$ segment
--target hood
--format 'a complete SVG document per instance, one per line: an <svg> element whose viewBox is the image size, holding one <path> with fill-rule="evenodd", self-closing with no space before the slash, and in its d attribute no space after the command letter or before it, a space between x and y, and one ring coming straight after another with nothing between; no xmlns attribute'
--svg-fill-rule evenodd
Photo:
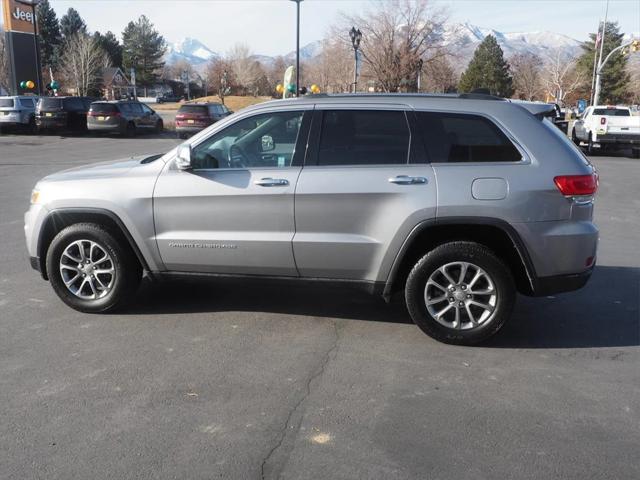
<svg viewBox="0 0 640 480"><path fill-rule="evenodd" d="M52 181L64 181L84 179L110 178L124 176L132 170L159 158L162 155L142 155L113 161L103 162L75 167L55 173L45 177L43 181L47 182Z"/></svg>

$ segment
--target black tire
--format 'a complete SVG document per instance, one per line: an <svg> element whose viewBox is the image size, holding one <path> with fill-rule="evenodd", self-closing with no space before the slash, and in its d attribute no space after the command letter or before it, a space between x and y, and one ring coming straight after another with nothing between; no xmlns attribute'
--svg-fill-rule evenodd
<svg viewBox="0 0 640 480"><path fill-rule="evenodd" d="M572 133L571 138L573 142L576 146L580 146L580 140L577 138L575 128L572 131Z"/></svg>
<svg viewBox="0 0 640 480"><path fill-rule="evenodd" d="M632 151L632 158L639 159L640 159L640 148L633 148Z"/></svg>
<svg viewBox="0 0 640 480"><path fill-rule="evenodd" d="M459 345L473 345L484 341L498 332L511 315L515 302L516 292L514 279L508 267L489 249L482 245L473 242L457 241L438 246L418 261L409 274L405 288L405 299L408 310L413 320L424 333L441 342ZM492 280L496 296L492 312L474 327L464 309L460 315L467 318L466 324L468 328L457 329L452 326L446 326L438 322L429 312L426 304L425 295L428 280L440 267L456 262L467 262L481 268ZM446 293L447 299L443 301L445 306L452 301L454 294ZM454 303L465 303L464 299L453 299ZM472 291L470 287L463 286L459 288L469 288L468 292ZM470 310L478 307L469 305ZM469 275L474 272L470 270Z"/></svg>
<svg viewBox="0 0 640 480"><path fill-rule="evenodd" d="M129 122L126 127L126 136L130 138L134 138L137 134L137 130L136 126L133 122Z"/></svg>
<svg viewBox="0 0 640 480"><path fill-rule="evenodd" d="M130 247L119 235L108 230L101 225L90 223L79 223L67 227L57 234L50 244L46 257L46 263L48 276L54 290L63 302L76 310L87 313L105 313L123 306L132 298L138 288L141 278L141 267ZM71 292L64 283L60 269L61 258L67 247L78 240L84 240L94 242L110 256L115 272L111 290L102 297L93 299L83 299Z"/></svg>
<svg viewBox="0 0 640 480"><path fill-rule="evenodd" d="M177 138L180 139L186 139L187 137L187 135L185 133L177 132Z"/></svg>
<svg viewBox="0 0 640 480"><path fill-rule="evenodd" d="M162 133L164 129L163 121L164 120L160 119L156 122L155 126L154 131L157 135L158 134Z"/></svg>
<svg viewBox="0 0 640 480"><path fill-rule="evenodd" d="M588 155L595 155L596 151L595 147L594 146L591 133L589 133L587 145L587 149L586 150Z"/></svg>

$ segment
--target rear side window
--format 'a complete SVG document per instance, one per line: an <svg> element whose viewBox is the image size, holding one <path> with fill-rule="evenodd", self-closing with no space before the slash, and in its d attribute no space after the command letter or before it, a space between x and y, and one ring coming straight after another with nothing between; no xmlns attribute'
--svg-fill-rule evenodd
<svg viewBox="0 0 640 480"><path fill-rule="evenodd" d="M130 111L135 115L141 115L143 112L141 104L137 103L133 103L129 104Z"/></svg>
<svg viewBox="0 0 640 480"><path fill-rule="evenodd" d="M105 113L105 114L118 112L117 111L117 107L113 104L103 103L95 103L90 106L90 111L96 113Z"/></svg>
<svg viewBox="0 0 640 480"><path fill-rule="evenodd" d="M34 103L32 99L20 99L20 103L22 107L26 108L30 108L29 109L34 107Z"/></svg>
<svg viewBox="0 0 640 480"><path fill-rule="evenodd" d="M609 116L630 117L630 111L625 109L615 109L599 108L594 110L593 114L603 116Z"/></svg>
<svg viewBox="0 0 640 480"><path fill-rule="evenodd" d="M14 106L14 100L10 98L0 98L0 107L3 108L13 108Z"/></svg>
<svg viewBox="0 0 640 480"><path fill-rule="evenodd" d="M320 143L319 147L317 165L367 165L406 164L408 160L410 136L407 120L403 111L347 110L323 111Z"/></svg>
<svg viewBox="0 0 640 480"><path fill-rule="evenodd" d="M487 118L477 115L429 112L417 112L419 125L430 161L435 163L442 162L452 163L473 162L516 162L522 159L521 154L501 130Z"/></svg>

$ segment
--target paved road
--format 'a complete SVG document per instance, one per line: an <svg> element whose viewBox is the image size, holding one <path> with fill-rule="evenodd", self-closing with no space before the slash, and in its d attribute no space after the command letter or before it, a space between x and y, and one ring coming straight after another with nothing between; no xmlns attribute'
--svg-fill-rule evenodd
<svg viewBox="0 0 640 480"><path fill-rule="evenodd" d="M282 289L281 285L229 283L144 285L132 310L120 315L94 316L74 312L59 302L47 284L29 269L23 239L22 218L32 186L42 175L78 164L167 149L177 142L172 139L116 139L0 136L0 479L212 478L369 479L640 479L640 309L640 193L640 161L626 158L594 157L602 178L596 218L602 232L599 265L589 285L580 292L542 299L520 298L513 319L491 344L475 349L436 344L410 323L402 305L389 305L358 292L327 287Z"/></svg>

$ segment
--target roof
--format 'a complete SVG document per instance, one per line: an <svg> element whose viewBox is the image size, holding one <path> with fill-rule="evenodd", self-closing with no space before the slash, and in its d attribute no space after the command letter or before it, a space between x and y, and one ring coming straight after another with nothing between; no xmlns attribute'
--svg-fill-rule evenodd
<svg viewBox="0 0 640 480"><path fill-rule="evenodd" d="M105 67L102 72L103 81L105 84L128 85L130 84L129 80L122 70L118 67Z"/></svg>

